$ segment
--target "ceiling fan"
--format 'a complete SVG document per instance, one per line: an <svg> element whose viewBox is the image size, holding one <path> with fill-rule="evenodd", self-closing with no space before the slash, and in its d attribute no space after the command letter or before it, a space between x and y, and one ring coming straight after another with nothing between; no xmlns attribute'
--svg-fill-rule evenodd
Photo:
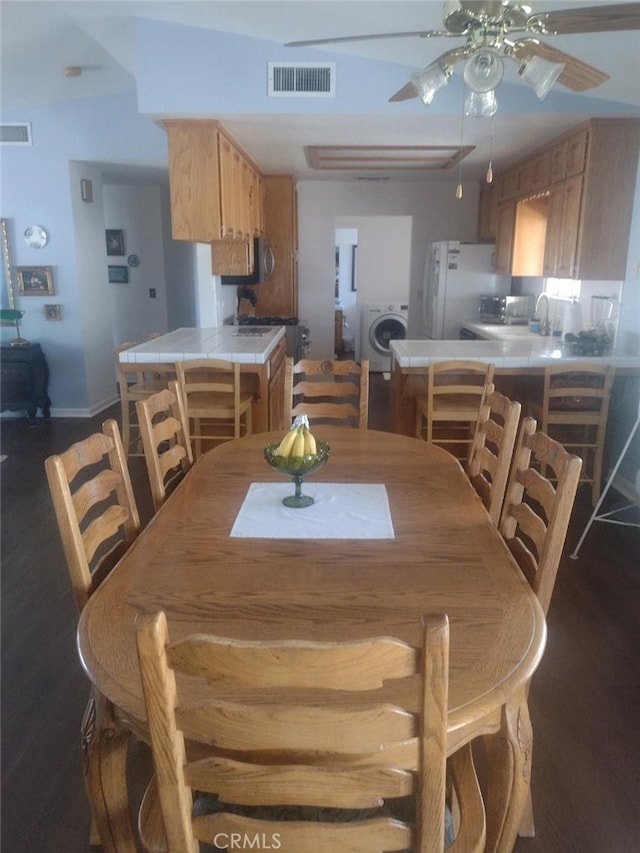
<svg viewBox="0 0 640 853"><path fill-rule="evenodd" d="M464 61L464 81L471 92L466 107L467 114L483 117L492 115L497 108L494 92L504 73L503 57L517 62L519 73L542 100L556 82L576 92L582 92L595 87L609 79L609 75L540 40L538 36L546 36L640 29L640 3L629 3L533 13L530 6L505 0L448 0L444 4L444 29L349 36L290 42L287 46L313 46L369 40L416 37L421 38L449 37L466 38L466 43L446 52L421 71L411 75L409 82L388 100L397 102L419 96L426 104L431 103L436 92L449 82L457 62ZM514 40L513 34L524 34Z"/></svg>

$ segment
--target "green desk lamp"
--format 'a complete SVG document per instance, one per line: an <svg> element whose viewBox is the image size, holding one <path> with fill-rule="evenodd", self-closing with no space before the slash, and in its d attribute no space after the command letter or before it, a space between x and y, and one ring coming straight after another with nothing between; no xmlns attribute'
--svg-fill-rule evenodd
<svg viewBox="0 0 640 853"><path fill-rule="evenodd" d="M11 309L0 309L0 323L3 325L11 325L15 326L16 332L16 338L10 342L10 346L27 346L30 342L20 336L19 321L23 317L25 312L21 310Z"/></svg>

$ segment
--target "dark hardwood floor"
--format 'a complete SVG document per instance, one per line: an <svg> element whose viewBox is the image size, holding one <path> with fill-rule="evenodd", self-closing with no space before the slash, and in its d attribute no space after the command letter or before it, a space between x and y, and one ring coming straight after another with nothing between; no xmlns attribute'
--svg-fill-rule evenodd
<svg viewBox="0 0 640 853"><path fill-rule="evenodd" d="M545 656L532 684L530 703L535 737L532 786L537 837L518 840L514 853L635 853L640 847L640 564L640 531L596 522L575 561L564 556L549 614L549 636ZM81 774L78 733L88 691L75 647L76 613L44 472L44 458L99 429L104 418L119 415L116 406L93 419L50 419L30 428L24 420L2 421L1 452L8 458L0 464L2 492L2 853L83 853L88 850L89 819ZM375 373L371 381L370 427L389 429L388 383ZM130 468L143 521L151 518L152 508L143 459L130 459ZM571 552L592 510L584 486L578 496L566 549ZM131 756L132 776L149 761L144 747L136 747Z"/></svg>

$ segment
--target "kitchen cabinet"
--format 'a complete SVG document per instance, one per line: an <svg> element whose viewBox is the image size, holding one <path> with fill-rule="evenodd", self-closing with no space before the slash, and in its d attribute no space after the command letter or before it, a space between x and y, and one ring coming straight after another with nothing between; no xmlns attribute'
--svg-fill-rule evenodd
<svg viewBox="0 0 640 853"><path fill-rule="evenodd" d="M550 182L550 156L549 152L545 152L534 158L531 165L531 177L530 190L534 192L546 188Z"/></svg>
<svg viewBox="0 0 640 853"><path fill-rule="evenodd" d="M262 234L263 221L261 177L257 168L216 122L169 120L165 122L168 137L172 230L174 239L211 243L212 247L212 273L217 274L248 274L253 266L253 237Z"/></svg>
<svg viewBox="0 0 640 853"><path fill-rule="evenodd" d="M495 243L497 234L498 200L496 186L495 184L488 185L483 182L480 191L478 215L477 236L478 242Z"/></svg>
<svg viewBox="0 0 640 853"><path fill-rule="evenodd" d="M284 423L285 370L286 366L286 338L282 338L269 360L269 381L268 385L269 401L269 430L287 429L290 425Z"/></svg>
<svg viewBox="0 0 640 853"><path fill-rule="evenodd" d="M496 247L494 257L494 265L497 272L507 275L511 273L516 213L516 204L515 200L511 200L499 205L497 219L497 224Z"/></svg>
<svg viewBox="0 0 640 853"><path fill-rule="evenodd" d="M298 310L297 265L297 200L296 181L290 176L264 176L264 213L267 241L273 251L275 261L273 273L255 290L257 298L256 313L259 316L297 316Z"/></svg>
<svg viewBox="0 0 640 853"><path fill-rule="evenodd" d="M586 123L515 166L499 178L499 203L496 240L496 268L500 273L519 275L538 275L597 280L622 280L625 275L632 208L640 145L640 121L636 119L591 119ZM537 205L539 210L546 205L547 215L543 241L538 239L539 229L527 230L523 203L528 201L524 186L539 199L547 199ZM519 265L522 245L528 240L532 245L528 247L526 273ZM540 244L534 251L533 242Z"/></svg>
<svg viewBox="0 0 640 853"><path fill-rule="evenodd" d="M576 278L578 241L583 179L582 175L575 175L552 187L549 197L550 201L546 226L546 238L543 249L544 254L543 275L561 278Z"/></svg>
<svg viewBox="0 0 640 853"><path fill-rule="evenodd" d="M217 127L210 122L166 121L165 125L168 137L170 194L171 206L172 234L174 239L205 243L220 239L222 235L221 221L219 161Z"/></svg>

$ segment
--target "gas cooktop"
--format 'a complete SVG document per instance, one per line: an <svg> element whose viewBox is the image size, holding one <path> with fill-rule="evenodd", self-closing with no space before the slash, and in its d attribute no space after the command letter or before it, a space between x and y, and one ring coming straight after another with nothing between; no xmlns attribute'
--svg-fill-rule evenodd
<svg viewBox="0 0 640 853"><path fill-rule="evenodd" d="M273 332L273 326L262 326L246 325L248 326L238 327L234 333L235 335L240 336L260 337L269 334Z"/></svg>
<svg viewBox="0 0 640 853"><path fill-rule="evenodd" d="M247 315L238 317L238 324L241 326L269 326L292 325L298 325L298 318L294 316L245 316Z"/></svg>

